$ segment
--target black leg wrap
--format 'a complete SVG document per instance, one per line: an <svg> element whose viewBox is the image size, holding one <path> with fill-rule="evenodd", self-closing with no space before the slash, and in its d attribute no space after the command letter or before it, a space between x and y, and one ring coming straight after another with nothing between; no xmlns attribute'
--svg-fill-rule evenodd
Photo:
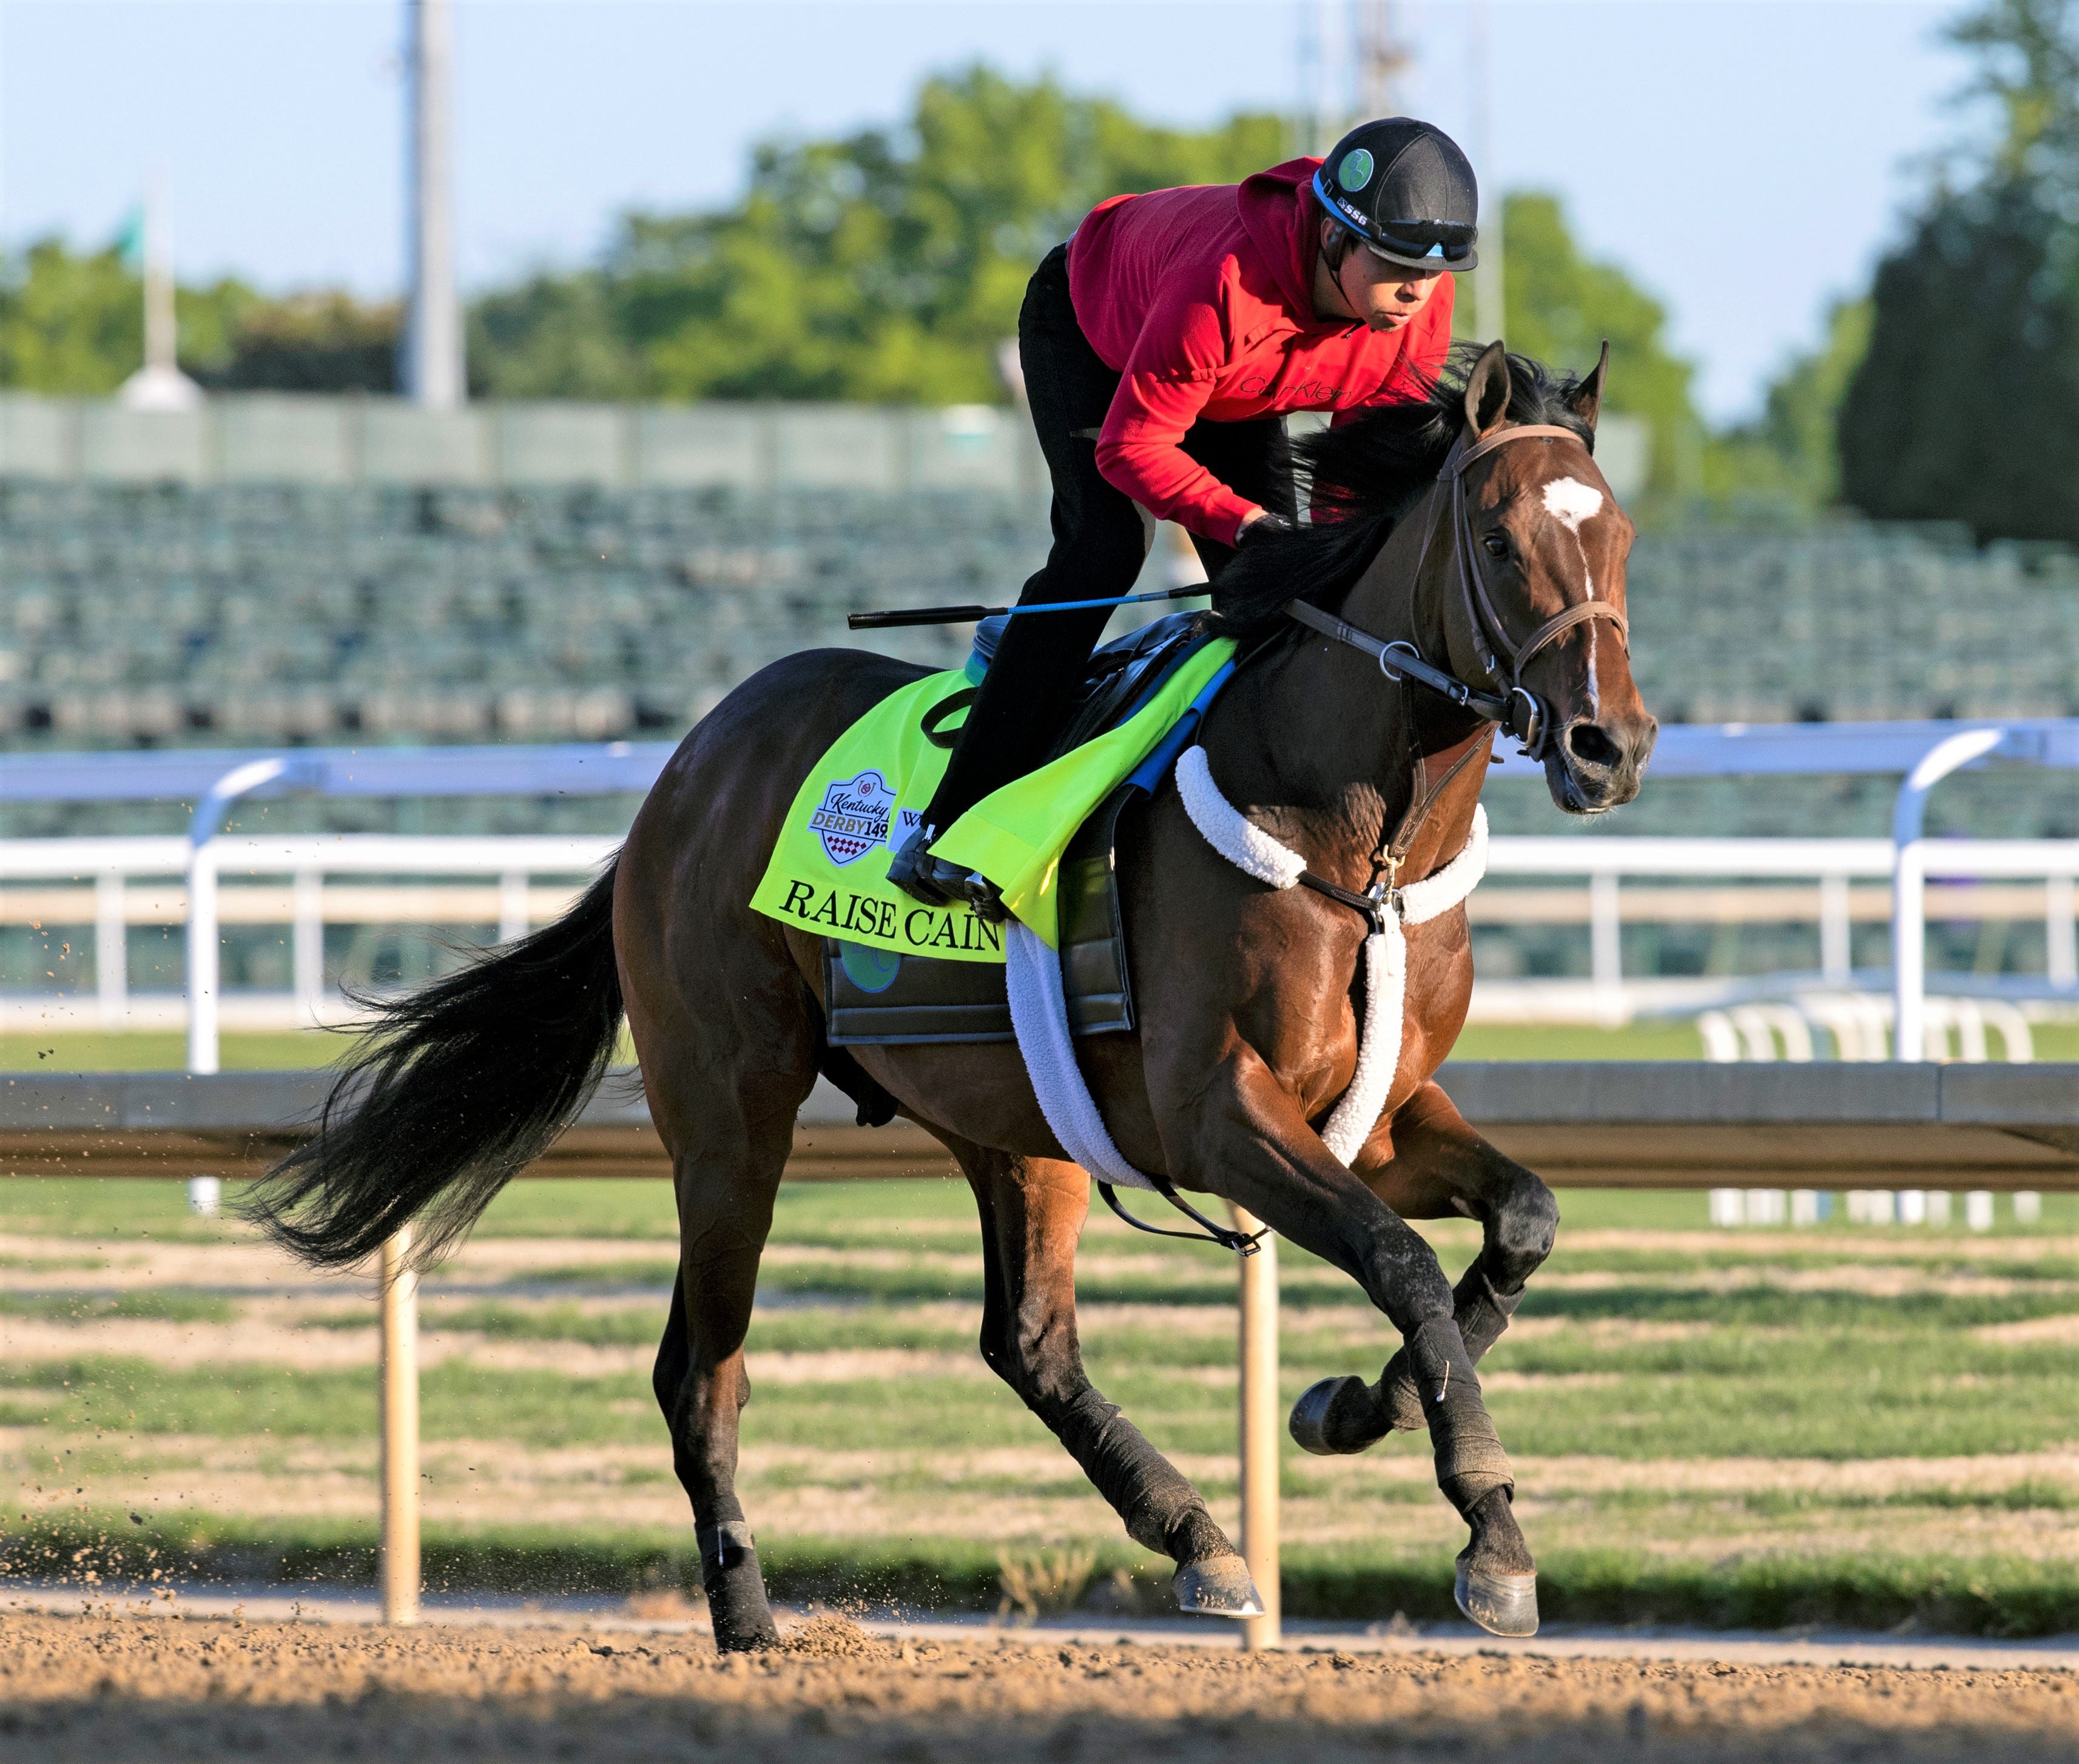
<svg viewBox="0 0 2079 1764"><path fill-rule="evenodd" d="M1513 1487L1512 1471L1483 1401L1475 1371L1454 1322L1440 1318L1422 1326L1407 1344L1410 1364L1434 1448L1437 1478L1441 1489L1463 1516L1496 1489Z"/></svg>
<svg viewBox="0 0 2079 1764"><path fill-rule="evenodd" d="M762 1579L751 1528L741 1520L696 1528L701 1561L703 1586L708 1599L717 1649L722 1652L754 1650L774 1645L779 1639Z"/></svg>
<svg viewBox="0 0 2079 1764"><path fill-rule="evenodd" d="M1477 1260L1461 1280L1454 1293L1454 1315L1466 1352L1476 1365L1501 1336L1525 1296L1523 1288L1506 1294L1497 1291ZM1374 1408L1380 1424L1378 1437L1389 1431L1417 1431L1428 1425L1406 1346L1390 1360L1372 1394Z"/></svg>
<svg viewBox="0 0 2079 1764"><path fill-rule="evenodd" d="M1119 1512L1130 1536L1145 1548L1169 1555L1182 1565L1211 1556L1236 1554L1190 1484L1114 1406L1094 1388L1086 1388L1052 1422L1058 1436L1103 1497Z"/></svg>

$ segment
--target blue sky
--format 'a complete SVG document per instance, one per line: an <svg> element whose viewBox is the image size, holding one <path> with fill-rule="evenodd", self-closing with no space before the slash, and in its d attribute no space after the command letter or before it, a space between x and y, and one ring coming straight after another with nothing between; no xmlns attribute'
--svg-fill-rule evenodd
<svg viewBox="0 0 2079 1764"><path fill-rule="evenodd" d="M1826 299L1860 285L1922 174L1914 169L1964 124L1944 102L1965 71L1937 35L1954 6L1862 0L1501 0L1493 8L1497 117L1483 182L1560 191L1591 249L1619 261L1670 305L1677 345L1700 363L1704 403L1719 417L1743 413L1786 351L1813 337ZM680 0L464 0L459 25L460 219L465 274L472 285L590 253L625 206L688 207L726 198L741 184L747 144L772 131L826 132L896 116L922 73L978 56L1021 74L1046 69L1175 122L1206 121L1239 107L1291 109L1298 89L1299 4L1063 0L1051 4L697 3ZM233 270L272 286L341 282L367 293L393 288L400 268L400 6L382 0L0 0L0 235L13 241L56 229L88 241L108 237L153 167L163 176L182 274ZM1403 5L1415 59L1406 107L1458 132L1468 127L1467 5Z"/></svg>

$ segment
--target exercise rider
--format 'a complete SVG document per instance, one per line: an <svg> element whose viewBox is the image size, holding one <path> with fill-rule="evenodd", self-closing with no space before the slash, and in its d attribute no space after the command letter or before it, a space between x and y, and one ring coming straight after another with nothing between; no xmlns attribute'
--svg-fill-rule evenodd
<svg viewBox="0 0 2079 1764"><path fill-rule="evenodd" d="M1052 546L1046 563L1023 585L1019 604L1107 600L1130 592L1160 516L1187 529L1211 579L1250 536L1290 527L1297 513L1281 417L1287 411L1333 410L1339 423L1368 406L1420 397L1443 366L1451 333L1452 272L1475 264L1478 186L1466 157L1445 134L1425 123L1395 117L1356 127L1324 160L1295 158L1232 186L1196 186L1118 197L1098 206L1032 277L1019 314L1019 342L1026 396L1052 482ZM964 899L992 917L1002 911L987 880L932 855L930 843L978 800L1037 766L1063 727L1066 704L1110 616L1103 608L1010 618L931 804L889 871L889 880L929 905Z"/></svg>

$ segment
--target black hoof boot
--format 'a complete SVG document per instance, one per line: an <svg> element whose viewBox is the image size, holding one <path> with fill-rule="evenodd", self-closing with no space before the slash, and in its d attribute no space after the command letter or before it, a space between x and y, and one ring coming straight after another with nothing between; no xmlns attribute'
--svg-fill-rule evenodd
<svg viewBox="0 0 2079 1764"><path fill-rule="evenodd" d="M779 1638L765 1591L749 1526L738 1521L700 1531L703 1584L708 1601L717 1653L758 1651L776 1645Z"/></svg>

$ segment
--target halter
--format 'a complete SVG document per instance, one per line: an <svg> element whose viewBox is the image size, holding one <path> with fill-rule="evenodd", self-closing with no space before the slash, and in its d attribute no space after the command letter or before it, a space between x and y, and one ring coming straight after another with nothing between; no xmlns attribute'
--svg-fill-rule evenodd
<svg viewBox="0 0 2079 1764"><path fill-rule="evenodd" d="M1474 462L1516 440L1545 438L1580 441L1574 430L1554 425L1525 424L1505 428L1469 445L1462 435L1454 442L1438 478L1449 485L1449 520L1454 543L1453 574L1487 677L1504 691L1486 691L1426 662L1410 640L1382 641L1302 600L1288 603L1287 614L1312 629L1373 657L1388 679L1412 680L1508 731L1533 759L1543 759L1553 741L1552 717L1547 704L1521 683L1524 671L1532 659L1572 628L1598 620L1613 623L1628 650L1628 621L1614 606L1592 599L1568 605L1518 645L1491 599L1479 565L1464 474ZM1416 572L1420 579L1439 524L1433 516Z"/></svg>

